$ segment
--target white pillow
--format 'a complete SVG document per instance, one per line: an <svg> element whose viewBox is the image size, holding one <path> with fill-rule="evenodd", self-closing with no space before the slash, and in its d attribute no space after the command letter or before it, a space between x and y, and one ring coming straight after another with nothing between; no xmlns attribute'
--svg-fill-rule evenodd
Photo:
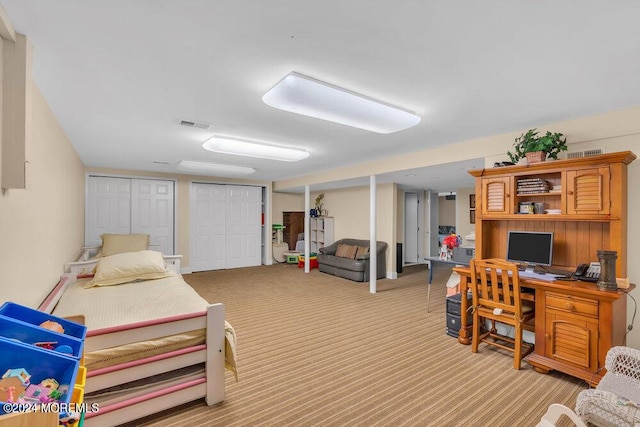
<svg viewBox="0 0 640 427"><path fill-rule="evenodd" d="M106 286L115 285L143 280L149 280L163 278L172 275L172 272L166 269L163 256L160 252L146 250L135 252L123 253L100 258L97 264L95 274L93 279L84 285L84 288L90 288L96 286Z"/></svg>
<svg viewBox="0 0 640 427"><path fill-rule="evenodd" d="M101 252L103 257L123 253L142 251L148 249L149 239L149 234L104 234L101 236L102 242Z"/></svg>

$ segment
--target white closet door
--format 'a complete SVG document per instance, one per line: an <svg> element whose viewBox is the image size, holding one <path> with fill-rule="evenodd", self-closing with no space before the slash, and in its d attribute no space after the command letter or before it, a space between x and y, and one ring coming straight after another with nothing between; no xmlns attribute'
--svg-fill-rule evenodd
<svg viewBox="0 0 640 427"><path fill-rule="evenodd" d="M101 177L89 176L85 220L85 246L101 246L100 236L105 233L114 233L125 234L130 233L131 221L131 180L124 178Z"/></svg>
<svg viewBox="0 0 640 427"><path fill-rule="evenodd" d="M224 185L193 183L191 187L190 205L191 237L190 265L192 271L205 271L225 268L225 222L226 190Z"/></svg>
<svg viewBox="0 0 640 427"><path fill-rule="evenodd" d="M261 265L261 212L262 192L260 187L236 186L229 185L227 189L226 242L226 268L235 268Z"/></svg>
<svg viewBox="0 0 640 427"><path fill-rule="evenodd" d="M131 229L131 233L150 235L150 249L159 251L166 255L174 254L174 181L132 179Z"/></svg>
<svg viewBox="0 0 640 427"><path fill-rule="evenodd" d="M191 242L190 265L192 271L200 271L261 265L262 258L261 243L262 229L261 225L262 203L262 188L256 187L194 183L191 186L190 218L191 222Z"/></svg>

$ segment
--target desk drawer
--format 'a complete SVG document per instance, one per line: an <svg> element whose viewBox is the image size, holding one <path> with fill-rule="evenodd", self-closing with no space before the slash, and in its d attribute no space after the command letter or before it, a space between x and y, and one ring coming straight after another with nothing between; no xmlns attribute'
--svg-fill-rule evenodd
<svg viewBox="0 0 640 427"><path fill-rule="evenodd" d="M555 309L570 313L573 313L591 316L597 318L598 316L598 301L567 295L548 293L546 295L546 307Z"/></svg>

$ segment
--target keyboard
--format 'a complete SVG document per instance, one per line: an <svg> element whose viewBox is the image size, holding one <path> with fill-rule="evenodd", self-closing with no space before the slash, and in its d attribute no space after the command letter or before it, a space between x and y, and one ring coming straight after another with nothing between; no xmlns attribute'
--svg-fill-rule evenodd
<svg viewBox="0 0 640 427"><path fill-rule="evenodd" d="M518 273L521 278L527 278L539 280L544 281L555 281L558 275L541 273L531 272L526 271L522 271Z"/></svg>

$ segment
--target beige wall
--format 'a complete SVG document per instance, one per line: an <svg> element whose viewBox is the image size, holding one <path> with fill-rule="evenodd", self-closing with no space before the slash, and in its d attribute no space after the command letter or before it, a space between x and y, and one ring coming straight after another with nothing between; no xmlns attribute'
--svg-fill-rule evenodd
<svg viewBox="0 0 640 427"><path fill-rule="evenodd" d="M465 246L474 246L475 242L468 240L464 237L475 231L475 224L470 224L469 201L469 195L475 192L475 188L471 187L469 188L461 188L456 190L457 197L456 198L456 233L462 236L462 244Z"/></svg>
<svg viewBox="0 0 640 427"><path fill-rule="evenodd" d="M294 193L274 193L272 198L273 202L272 207L272 223L277 223L282 224L283 220L283 212L294 211L305 211L305 206L304 194ZM315 199L310 200L311 207L313 207Z"/></svg>
<svg viewBox="0 0 640 427"><path fill-rule="evenodd" d="M455 200L448 200L443 196L439 196L438 200L439 220L439 225L456 226L456 208L457 196Z"/></svg>
<svg viewBox="0 0 640 427"><path fill-rule="evenodd" d="M84 225L84 166L38 89L34 84L31 91L32 103L32 122L27 181L27 190L8 190L0 195L0 283L0 302L11 301L25 305L35 307L43 300L64 271L64 264L78 257L83 243Z"/></svg>

